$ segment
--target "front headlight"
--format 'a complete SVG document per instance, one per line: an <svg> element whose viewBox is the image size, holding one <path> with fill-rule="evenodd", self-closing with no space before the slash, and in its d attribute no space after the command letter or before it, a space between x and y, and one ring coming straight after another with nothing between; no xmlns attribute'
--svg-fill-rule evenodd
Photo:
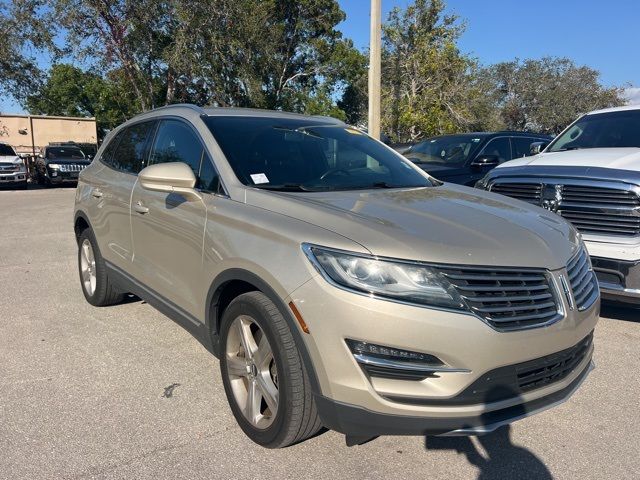
<svg viewBox="0 0 640 480"><path fill-rule="evenodd" d="M314 265L329 282L352 291L415 304L457 309L464 309L464 304L455 290L438 271L427 266L414 263L384 259L304 244L303 250Z"/></svg>
<svg viewBox="0 0 640 480"><path fill-rule="evenodd" d="M49 166L48 167L52 169L57 169L61 166L59 164L51 163L47 165Z"/></svg>

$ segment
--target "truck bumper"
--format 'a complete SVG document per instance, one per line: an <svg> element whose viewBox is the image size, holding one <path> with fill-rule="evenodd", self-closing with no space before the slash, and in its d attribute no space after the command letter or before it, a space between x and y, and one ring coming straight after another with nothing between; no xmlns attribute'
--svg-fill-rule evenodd
<svg viewBox="0 0 640 480"><path fill-rule="evenodd" d="M597 276L600 286L602 299L635 304L640 305L640 260L632 261L598 257L591 257L593 268Z"/></svg>
<svg viewBox="0 0 640 480"><path fill-rule="evenodd" d="M27 174L24 172L16 172L18 173L6 174L0 175L0 187L14 187L18 186L25 187L27 183Z"/></svg>

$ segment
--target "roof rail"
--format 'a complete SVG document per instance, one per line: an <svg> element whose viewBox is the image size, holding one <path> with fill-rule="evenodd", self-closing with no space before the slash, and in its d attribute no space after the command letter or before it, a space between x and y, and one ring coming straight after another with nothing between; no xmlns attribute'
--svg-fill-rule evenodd
<svg viewBox="0 0 640 480"><path fill-rule="evenodd" d="M193 110L200 114L206 114L205 110L201 107L194 104L184 103L181 103L177 104L172 104L159 107L155 108L149 111L154 111L167 109L180 108L188 108ZM147 112L142 112L145 113L149 113Z"/></svg>

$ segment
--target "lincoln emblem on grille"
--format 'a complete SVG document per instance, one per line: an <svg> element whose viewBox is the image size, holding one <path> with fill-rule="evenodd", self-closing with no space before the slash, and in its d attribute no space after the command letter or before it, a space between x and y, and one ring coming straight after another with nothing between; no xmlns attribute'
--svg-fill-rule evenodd
<svg viewBox="0 0 640 480"><path fill-rule="evenodd" d="M543 187L541 196L542 202L541 206L544 208L553 212L557 212L560 206L560 204L563 198L562 195L562 185L551 185L545 184Z"/></svg>

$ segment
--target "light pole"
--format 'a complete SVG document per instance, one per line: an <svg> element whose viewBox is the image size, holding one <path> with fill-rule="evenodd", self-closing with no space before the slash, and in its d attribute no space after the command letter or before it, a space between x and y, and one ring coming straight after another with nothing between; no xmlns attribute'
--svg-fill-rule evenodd
<svg viewBox="0 0 640 480"><path fill-rule="evenodd" d="M370 27L370 59L368 77L368 134L376 139L380 138L381 95L381 0L371 0Z"/></svg>

